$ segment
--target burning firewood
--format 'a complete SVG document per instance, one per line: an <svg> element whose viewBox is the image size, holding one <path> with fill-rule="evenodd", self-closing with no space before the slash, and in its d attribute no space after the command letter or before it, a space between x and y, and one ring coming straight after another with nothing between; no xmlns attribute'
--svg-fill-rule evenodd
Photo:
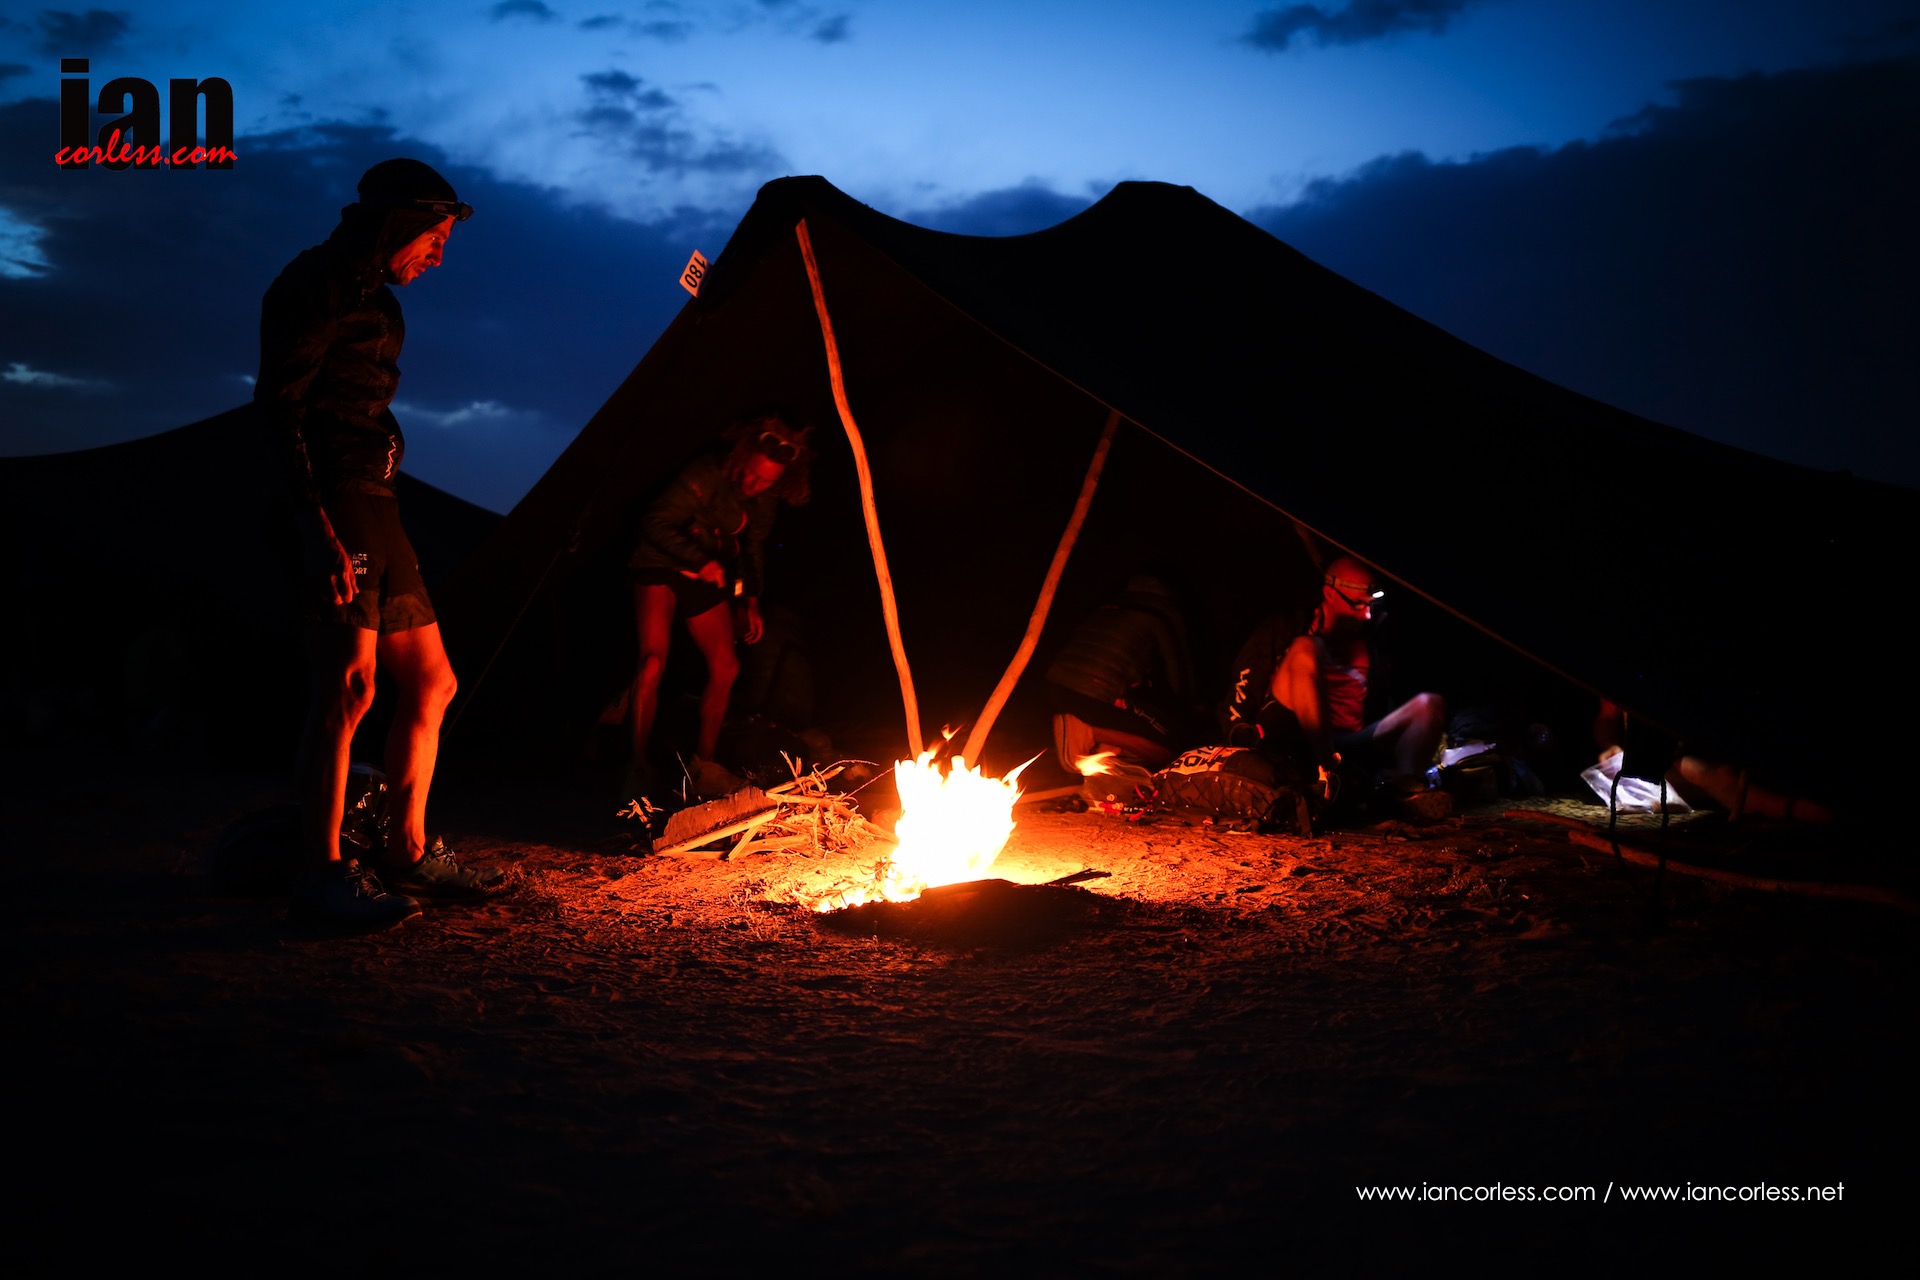
<svg viewBox="0 0 1920 1280"><path fill-rule="evenodd" d="M669 818L655 843L654 852L669 854L689 852L696 848L752 828L777 811L778 802L755 787L746 787L727 796L681 809Z"/></svg>

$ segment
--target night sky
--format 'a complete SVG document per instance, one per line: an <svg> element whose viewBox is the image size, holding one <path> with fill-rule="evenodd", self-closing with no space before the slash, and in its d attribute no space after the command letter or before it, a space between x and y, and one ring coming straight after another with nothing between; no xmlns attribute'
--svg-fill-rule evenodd
<svg viewBox="0 0 1920 1280"><path fill-rule="evenodd" d="M764 180L813 172L890 215L956 232L1009 235L1053 224L1127 178L1186 183L1363 285L1507 360L1644 416L1785 459L1920 487L1912 390L1919 312L1920 18L1909 0L1331 0L1322 4L1036 0L936 4L793 0L353 3L282 9L190 1L0 14L0 454L78 449L151 434L230 408L249 395L260 294L288 258L326 236L361 170L397 153L435 163L479 211L453 235L445 266L400 292L409 331L398 412L415 474L497 510L510 507L627 373L686 298L675 280L692 248L714 256ZM87 57L93 94L113 77L224 77L234 87L239 161L230 172L58 171L59 59Z"/></svg>

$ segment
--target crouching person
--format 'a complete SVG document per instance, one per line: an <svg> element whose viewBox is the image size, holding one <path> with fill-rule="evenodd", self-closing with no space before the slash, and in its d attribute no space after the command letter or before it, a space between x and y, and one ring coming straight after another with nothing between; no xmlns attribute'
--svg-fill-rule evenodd
<svg viewBox="0 0 1920 1280"><path fill-rule="evenodd" d="M1162 767L1198 738L1195 709L1189 701L1194 683L1185 614L1176 591L1161 572L1142 571L1131 576L1119 594L1105 601L1074 628L1046 670L1057 758L1065 769L1082 772L1087 757L1110 756L1106 768L1127 767L1142 777Z"/></svg>
<svg viewBox="0 0 1920 1280"><path fill-rule="evenodd" d="M693 759L687 767L691 792L702 798L729 794L745 782L713 759L740 665L735 643L758 644L766 628L759 606L764 580L765 546L780 504L803 505L810 496L811 429L777 414L762 414L739 421L722 433L727 452L697 456L649 507L643 519L641 540L629 560L638 646L638 668L630 687L631 764L622 791L636 797L659 786L650 759L653 729L676 616L698 647L706 666Z"/></svg>

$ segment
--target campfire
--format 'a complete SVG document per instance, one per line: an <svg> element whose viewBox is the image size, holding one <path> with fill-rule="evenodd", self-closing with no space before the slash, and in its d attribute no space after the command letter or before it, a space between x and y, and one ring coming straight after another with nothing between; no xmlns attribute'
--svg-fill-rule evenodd
<svg viewBox="0 0 1920 1280"><path fill-rule="evenodd" d="M1003 850L1015 826L1011 810L1021 794L1017 777L1033 760L1026 761L1003 778L992 777L962 760L936 761L938 748L930 748L912 760L896 761L895 778L902 810L896 825L897 847L878 865L872 885L846 891L819 905L821 912L876 901L910 901L929 888L980 878Z"/></svg>
<svg viewBox="0 0 1920 1280"><path fill-rule="evenodd" d="M844 374L819 265L804 217L793 227L818 316L834 404L851 447L888 640L900 686L909 748L916 758L896 762L896 779L903 812L895 827L899 846L877 867L873 886L836 895L819 907L824 911L876 901L910 901L929 888L975 879L994 862L1014 828L1011 809L1022 793L1015 783L1025 764L999 779L985 776L977 765L989 731L1034 652L1069 555L1084 522L1122 416L1119 409L1110 407L1069 519L1053 555L1020 644L962 748L944 771L935 760L938 748L922 750L922 728L881 531L870 465L845 387Z"/></svg>

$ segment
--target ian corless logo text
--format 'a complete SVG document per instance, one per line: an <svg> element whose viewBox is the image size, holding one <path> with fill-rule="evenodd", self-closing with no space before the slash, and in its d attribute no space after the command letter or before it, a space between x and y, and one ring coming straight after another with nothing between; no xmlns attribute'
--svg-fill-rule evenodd
<svg viewBox="0 0 1920 1280"><path fill-rule="evenodd" d="M96 104L91 87L89 58L62 58L59 116L59 145L54 161L65 170L81 170L96 164L111 170L127 169L226 170L234 167L234 119L232 86L222 77L169 79L166 122L171 132L162 146L160 92L152 82L138 77L118 76L101 86ZM90 138L89 131L95 109L102 116L113 115ZM204 142L200 127L203 101L205 119Z"/></svg>

